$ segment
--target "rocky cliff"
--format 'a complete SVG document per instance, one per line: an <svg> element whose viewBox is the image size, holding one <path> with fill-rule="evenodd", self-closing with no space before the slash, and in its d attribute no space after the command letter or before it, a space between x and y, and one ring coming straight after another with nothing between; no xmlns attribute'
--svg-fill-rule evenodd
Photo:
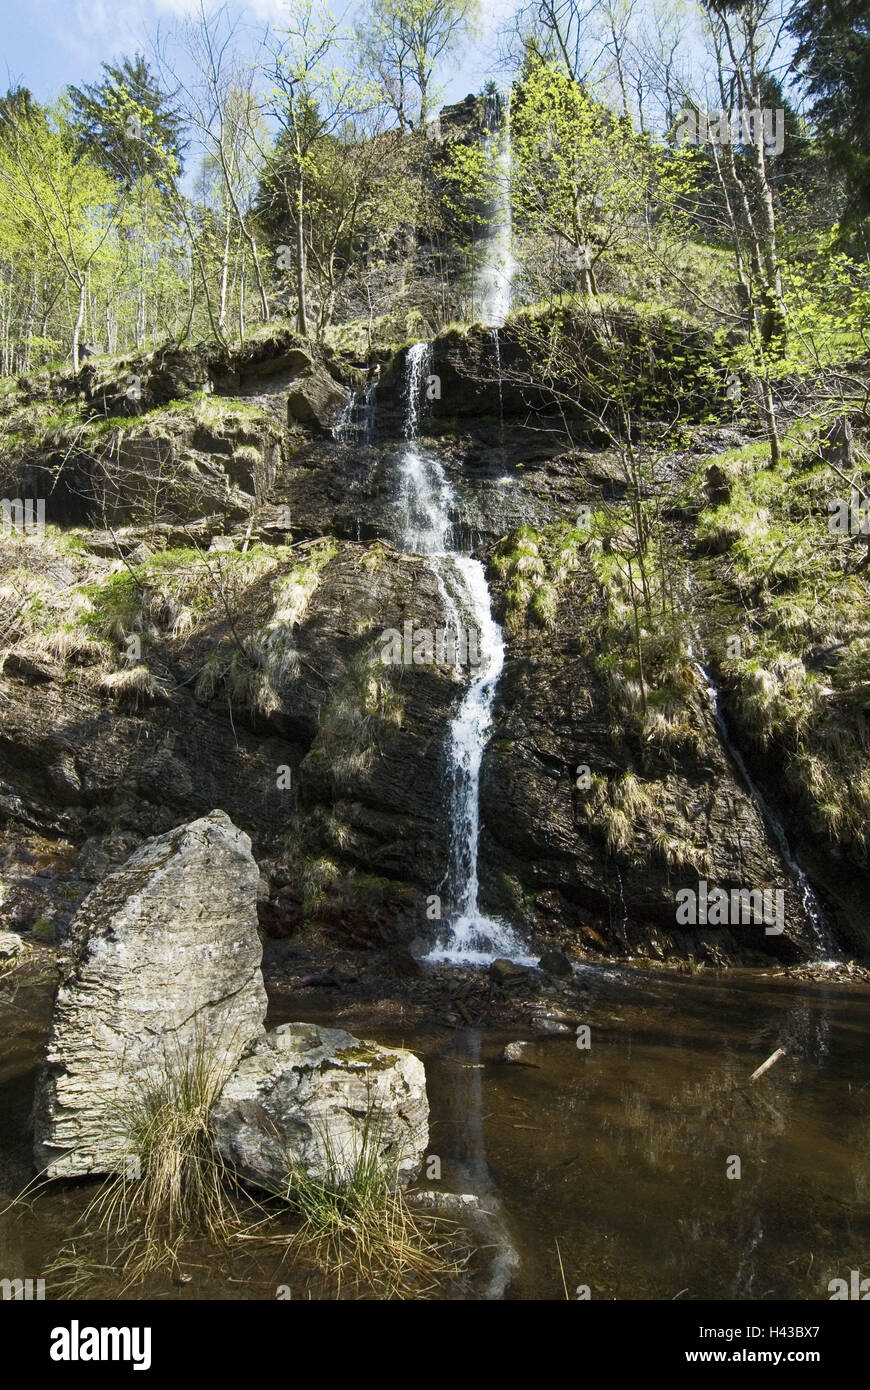
<svg viewBox="0 0 870 1390"><path fill-rule="evenodd" d="M385 630L444 626L446 598L431 564L399 548L395 497L408 383L405 351L367 365L311 349L285 331L231 355L204 348L87 364L78 378L22 380L2 401L3 491L47 499L44 536L8 531L0 543L4 614L0 763L5 927L62 935L84 894L143 841L219 806L249 835L261 870L260 922L271 935L303 933L314 924L359 944L397 945L427 936L427 901L442 890L451 833L443 786L446 731L466 675L438 664L383 665L379 645ZM421 425L454 490L454 543L483 558L508 647L482 774L481 902L538 938L592 953L695 955L703 959L798 958L812 949L811 930L775 837L721 738L704 680L687 649L654 651L660 633L644 633L643 709L633 682L631 637L608 571L608 551L577 516L625 506L629 485L622 457L579 399L572 427L553 403L570 385L535 381L522 324L495 340L488 330L446 333L434 344L428 371L438 384ZM726 626L727 577L709 570L695 519L710 504L707 465L748 438L748 424L727 418L711 352L692 325L625 323L624 345L638 375L635 444L650 488L663 496L676 567L707 576L692 631L713 649ZM860 843L849 852L853 891L837 893L839 850L777 781L782 749L758 758L745 722L741 745L821 884L840 940L864 952L870 944L859 901L868 881ZM675 889L704 879L727 887L781 884L787 900L785 931L768 935L754 921L726 929L675 924ZM661 454L651 425L676 399L687 412L683 447ZM739 732L739 672L723 670L723 700ZM607 357L574 323L556 325L586 357ZM685 597L671 595L676 624Z"/></svg>

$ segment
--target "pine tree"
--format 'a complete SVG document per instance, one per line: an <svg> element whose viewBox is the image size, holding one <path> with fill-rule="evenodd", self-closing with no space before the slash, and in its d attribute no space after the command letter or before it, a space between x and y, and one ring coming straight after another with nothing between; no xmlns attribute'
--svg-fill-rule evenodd
<svg viewBox="0 0 870 1390"><path fill-rule="evenodd" d="M844 176L850 195L849 217L853 220L870 215L870 146L867 135L870 100L870 11L865 0L797 0L790 30L798 41L795 62L806 88L813 99L812 114L833 163Z"/></svg>
<svg viewBox="0 0 870 1390"><path fill-rule="evenodd" d="M180 176L182 161L182 121L143 57L137 54L134 59L123 58L119 65L102 63L104 76L99 83L68 90L75 126L84 148L97 164L121 183L131 186L145 175L151 176L162 191L166 191L170 169Z"/></svg>

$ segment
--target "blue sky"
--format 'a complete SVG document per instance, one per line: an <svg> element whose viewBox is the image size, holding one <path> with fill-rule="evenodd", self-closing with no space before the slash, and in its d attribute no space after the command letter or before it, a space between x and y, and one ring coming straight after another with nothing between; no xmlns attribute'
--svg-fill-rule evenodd
<svg viewBox="0 0 870 1390"><path fill-rule="evenodd" d="M6 0L0 37L0 86L4 91L9 81L28 86L39 100L47 100L67 85L93 81L99 74L101 62L140 50L148 53L148 38L157 28L198 9L199 0ZM498 19L513 8L512 0L485 0L486 17L479 40L447 62L441 83L444 100L454 100L480 88L493 69L491 56ZM267 22L279 23L288 12L293 0L248 0L230 7L259 29ZM331 8L352 18L353 10L336 1ZM207 6L217 7L219 0L208 0Z"/></svg>

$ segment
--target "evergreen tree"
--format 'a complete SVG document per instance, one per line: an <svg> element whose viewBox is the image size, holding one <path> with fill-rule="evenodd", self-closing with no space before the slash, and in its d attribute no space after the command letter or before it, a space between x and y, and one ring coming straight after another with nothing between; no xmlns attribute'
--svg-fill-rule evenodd
<svg viewBox="0 0 870 1390"><path fill-rule="evenodd" d="M143 57L137 54L134 59L123 58L119 65L102 63L104 76L99 83L68 89L74 123L84 148L97 164L122 183L132 185L145 175L151 176L162 191L166 191L169 170L173 165L177 176L181 173L183 123Z"/></svg>
<svg viewBox="0 0 870 1390"><path fill-rule="evenodd" d="M799 42L794 62L813 101L812 113L833 163L845 178L850 195L849 215L854 219L870 215L870 143L867 136L870 105L870 11L865 0L797 0L790 29Z"/></svg>

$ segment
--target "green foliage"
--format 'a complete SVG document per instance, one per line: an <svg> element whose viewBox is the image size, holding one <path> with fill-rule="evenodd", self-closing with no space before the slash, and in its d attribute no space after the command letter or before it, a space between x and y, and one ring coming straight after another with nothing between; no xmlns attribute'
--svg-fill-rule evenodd
<svg viewBox="0 0 870 1390"><path fill-rule="evenodd" d="M729 691L729 706L744 736L778 762L794 802L815 832L835 837L848 852L862 858L867 842L867 817L870 801L864 710L870 685L869 585L852 537L833 534L828 528L828 503L849 490L828 466L820 446L819 421L802 421L785 437L783 462L773 470L753 447L711 460L728 482L729 500L700 511L697 535L707 548L724 553L738 605L721 626L741 635L740 656L729 655L723 641L716 655ZM856 476L859 486L870 483L866 463Z"/></svg>
<svg viewBox="0 0 870 1390"><path fill-rule="evenodd" d="M796 62L812 100L811 112L822 133L829 156L846 177L851 191L850 217L856 220L870 212L870 159L866 138L866 118L870 95L870 30L864 0L840 0L836 5L824 0L796 0L789 13L789 28L798 40Z"/></svg>
<svg viewBox="0 0 870 1390"><path fill-rule="evenodd" d="M67 88L75 128L87 154L108 173L122 184L134 183L149 175L164 192L170 181L181 176L182 122L144 58L137 54L134 59L123 58L119 64L101 64L103 76L99 83Z"/></svg>
<svg viewBox="0 0 870 1390"><path fill-rule="evenodd" d="M645 238L644 225L654 198L663 207L655 209L659 220L668 196L673 196L674 172L680 161L665 161L648 139L635 133L626 119L618 118L593 99L582 85L572 80L557 63L536 58L518 88L512 108L511 129L514 163L513 196L517 226L533 237L552 237L582 254L587 249L593 280L580 289L594 289L595 268L601 258L613 258L632 241Z"/></svg>
<svg viewBox="0 0 870 1390"><path fill-rule="evenodd" d="M565 523L540 531L526 525L518 528L498 544L493 555L493 568L505 583L506 627L515 635L528 626L549 629L554 626L560 591L569 575L580 563L581 549L588 534Z"/></svg>

